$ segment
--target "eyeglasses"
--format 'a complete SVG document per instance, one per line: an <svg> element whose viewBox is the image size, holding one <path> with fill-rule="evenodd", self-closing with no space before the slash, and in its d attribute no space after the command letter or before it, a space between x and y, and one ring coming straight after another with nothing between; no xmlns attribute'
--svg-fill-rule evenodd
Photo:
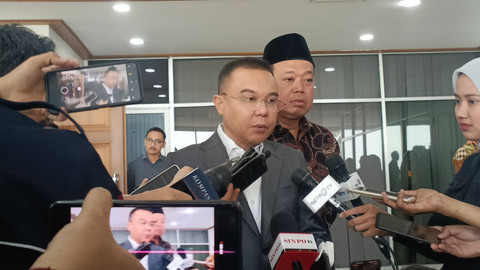
<svg viewBox="0 0 480 270"><path fill-rule="evenodd" d="M272 96L265 98L259 99L253 96L238 97L234 97L226 94L220 94L234 99L240 100L245 108L252 110L255 110L261 105L259 104L264 103L267 109L271 112L278 112L282 110L286 104L283 102L279 100L277 96Z"/></svg>
<svg viewBox="0 0 480 270"><path fill-rule="evenodd" d="M150 145L152 144L159 145L165 141L163 141L158 139L154 140L150 138L148 138L144 141L148 142L146 143Z"/></svg>

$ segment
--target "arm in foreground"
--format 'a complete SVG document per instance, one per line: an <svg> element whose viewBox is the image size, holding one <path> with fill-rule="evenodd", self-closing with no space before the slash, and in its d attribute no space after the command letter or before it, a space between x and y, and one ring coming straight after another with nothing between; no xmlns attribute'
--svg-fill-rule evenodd
<svg viewBox="0 0 480 270"><path fill-rule="evenodd" d="M434 212L460 220L463 222L480 229L480 219L476 218L480 215L480 207L457 200L431 189L420 189L416 190L406 190L408 191L401 190L398 194L398 198L397 202L392 201L387 198L385 194L382 193L383 199L381 202L393 208L403 210L411 214L417 214L421 213ZM415 201L412 203L405 202L403 199L407 197L416 197Z"/></svg>
<svg viewBox="0 0 480 270"><path fill-rule="evenodd" d="M377 213L388 213L383 210L372 204L367 204L365 205L359 206L351 209L344 212L339 215L340 217L344 218L355 215L359 215L349 221L348 221L347 225L357 232L361 232L362 236L367 237L380 236L384 236L391 235L389 232L381 230L375 227Z"/></svg>

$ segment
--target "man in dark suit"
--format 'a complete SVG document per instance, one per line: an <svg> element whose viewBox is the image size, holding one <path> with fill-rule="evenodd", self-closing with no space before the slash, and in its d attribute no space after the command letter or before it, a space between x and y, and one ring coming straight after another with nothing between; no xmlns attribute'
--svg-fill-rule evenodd
<svg viewBox="0 0 480 270"><path fill-rule="evenodd" d="M127 228L130 233L127 240L119 245L128 250L137 250L144 243L149 243L152 239L153 235L154 217L151 209L143 208L134 208L130 213ZM158 253L150 253L140 258L140 263L148 270L166 270L166 267L169 263L166 254ZM154 251L165 251L165 249L159 246L150 243L147 250ZM136 255L140 256L144 254L138 252Z"/></svg>
<svg viewBox="0 0 480 270"><path fill-rule="evenodd" d="M89 83L87 86L87 91L91 91L97 95L96 99L91 102L98 105L109 104L119 102L124 98L124 92L118 88L119 76L118 71L115 66L111 66L105 71L103 81L102 83Z"/></svg>
<svg viewBox="0 0 480 270"><path fill-rule="evenodd" d="M277 88L270 65L262 60L253 58L242 58L226 64L220 73L218 94L214 96L213 101L219 114L223 116L223 123L218 126L217 131L206 141L200 144L189 146L176 152L170 153L167 157L167 166L174 164L181 166L198 167L202 170L210 168L226 160L243 154L247 148L253 147L258 152L269 151L273 154L267 159L268 171L253 183L240 194L239 199L243 212L242 231L242 248L243 268L249 270L270 269L267 255L276 237L271 235L270 222L273 215L279 212L291 213L296 219L302 232L314 233L317 244L330 239L327 225L317 216L312 213L302 201L297 188L290 179L292 171L297 168L307 169L302 153L278 143L266 140L275 126L277 113L284 106L278 99Z"/></svg>

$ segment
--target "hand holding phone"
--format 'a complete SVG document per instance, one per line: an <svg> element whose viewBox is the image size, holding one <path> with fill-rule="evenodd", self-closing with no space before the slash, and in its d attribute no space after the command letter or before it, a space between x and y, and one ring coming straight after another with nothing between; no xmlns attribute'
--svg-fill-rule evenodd
<svg viewBox="0 0 480 270"><path fill-rule="evenodd" d="M382 192L386 193L388 198L396 202L398 198L398 193L389 191L385 191L377 189L362 187L356 187L348 189L349 192L358 194L362 196L371 197L375 199L382 199ZM416 197L406 197L402 200L407 203L411 203L415 202Z"/></svg>
<svg viewBox="0 0 480 270"><path fill-rule="evenodd" d="M167 186L169 186L169 183L173 182L172 179L174 179L176 175L179 171L180 170L178 166L176 165L172 165L157 175L148 180L148 182L134 190L129 194L132 195L139 194L144 192L149 191Z"/></svg>
<svg viewBox="0 0 480 270"><path fill-rule="evenodd" d="M378 213L376 219L376 228L391 232L392 232L403 237L409 238L425 244L436 244L440 243L440 239L438 237L439 231L433 228L423 226L416 224L411 221L399 218L395 216L388 214L382 213Z"/></svg>
<svg viewBox="0 0 480 270"><path fill-rule="evenodd" d="M104 65L98 65L48 72L45 76L45 80L47 92L47 101L59 107L64 107L70 112L89 110L105 107L111 107L129 104L140 103L143 99L143 92L138 65L134 62L117 62Z"/></svg>
<svg viewBox="0 0 480 270"><path fill-rule="evenodd" d="M158 233L164 241L180 244L196 243L201 235L207 243L198 245L198 249L190 253L203 254L214 254L214 264L217 269L241 269L241 230L242 219L240 206L237 202L213 201L120 201L114 200L110 213L109 224L112 233L102 232L105 237L115 238L116 244L111 238L111 246L125 250L126 257L134 257L127 253L127 249L139 259L146 254L162 254L161 249L153 244L149 244L153 239L153 235ZM78 215L82 210L82 201L61 201L53 204L50 210L51 224L51 229L54 234L66 224L70 223L72 214ZM142 240L145 244L139 247L132 253L131 246L127 248L128 236L133 237L129 229L131 218L130 214L136 207L144 210L140 219L146 220L151 227L150 233L140 235L144 238L151 238ZM156 224L158 221L154 219L154 213L163 213L165 223L163 231L163 235ZM108 224L108 215L104 221ZM104 229L109 226L99 226ZM88 231L92 229L84 226ZM187 248L184 253L189 254ZM109 213L105 211L105 216ZM149 248L152 252L148 252Z"/></svg>

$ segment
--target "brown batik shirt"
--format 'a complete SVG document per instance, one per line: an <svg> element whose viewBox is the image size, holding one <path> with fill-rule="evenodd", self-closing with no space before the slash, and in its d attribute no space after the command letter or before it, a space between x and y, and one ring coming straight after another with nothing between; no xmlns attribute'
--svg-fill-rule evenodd
<svg viewBox="0 0 480 270"><path fill-rule="evenodd" d="M309 121L305 117L301 117L299 124L299 132L296 140L287 128L283 128L278 122L268 139L285 145L302 152L306 161L310 174L319 182L325 178L329 173L328 169L325 164L326 156L333 154L339 154L339 146L337 141L331 132L324 127ZM322 207L321 214L327 223L332 225L336 215L332 208L328 207Z"/></svg>

